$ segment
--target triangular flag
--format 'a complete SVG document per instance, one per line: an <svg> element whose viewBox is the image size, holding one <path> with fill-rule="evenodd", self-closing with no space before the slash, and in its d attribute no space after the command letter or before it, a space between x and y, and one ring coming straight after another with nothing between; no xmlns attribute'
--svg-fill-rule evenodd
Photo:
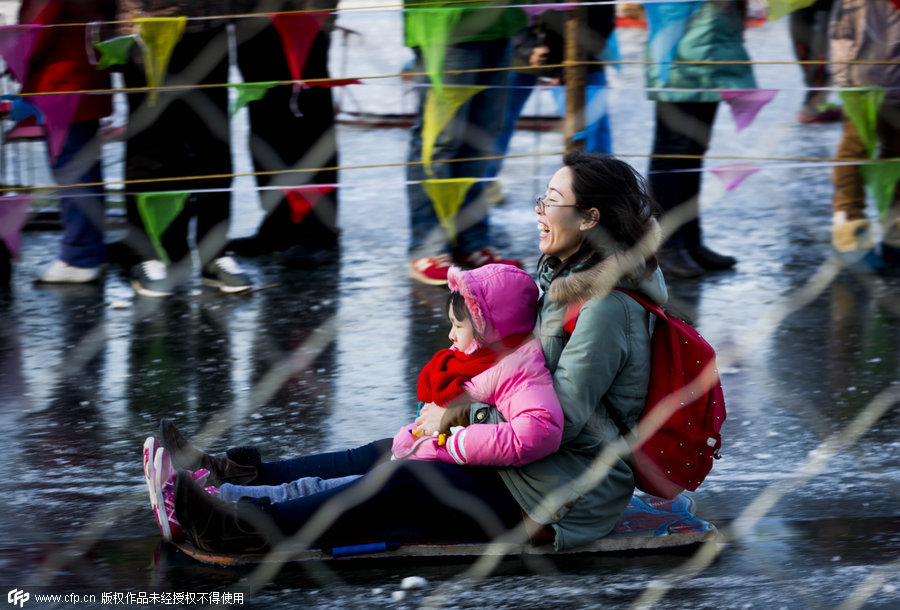
<svg viewBox="0 0 900 610"><path fill-rule="evenodd" d="M267 82L239 83L231 85L237 90L237 97L231 112L231 116L234 116L238 111L251 102L262 99L268 91L270 89L278 84L278 81L271 81Z"/></svg>
<svg viewBox="0 0 900 610"><path fill-rule="evenodd" d="M443 92L443 84L442 74L448 37L461 15L461 11L448 11L444 9L435 9L418 8L406 10L405 21L405 37L407 46L420 48L425 68L434 89L439 93Z"/></svg>
<svg viewBox="0 0 900 610"><path fill-rule="evenodd" d="M282 45L293 80L298 81L302 80L302 76L313 40L318 33L329 14L325 12L318 13L282 13L269 15L272 23L281 36Z"/></svg>
<svg viewBox="0 0 900 610"><path fill-rule="evenodd" d="M647 46L648 60L654 63L661 83L667 83L672 62L674 58L677 46L686 31L689 22L694 13L701 7L703 1L685 1L675 2L643 3L648 25L648 41Z"/></svg>
<svg viewBox="0 0 900 610"><path fill-rule="evenodd" d="M867 188L872 193L879 216L884 219L894 200L897 184L900 179L900 160L886 161L861 166L862 175Z"/></svg>
<svg viewBox="0 0 900 610"><path fill-rule="evenodd" d="M10 73L20 83L24 82L28 72L30 59L37 39L43 26L34 24L14 25L0 26L0 55L4 60Z"/></svg>
<svg viewBox="0 0 900 610"><path fill-rule="evenodd" d="M456 239L456 228L455 217L462 204L469 189L476 182L477 178L453 178L449 179L431 179L422 181L422 187L431 200L440 223L444 228L449 239L455 243Z"/></svg>
<svg viewBox="0 0 900 610"><path fill-rule="evenodd" d="M33 195L0 196L0 237L5 243L11 254L18 259L21 246L21 231L26 219L28 207L33 199Z"/></svg>
<svg viewBox="0 0 900 610"><path fill-rule="evenodd" d="M761 109L775 97L777 90L755 89L753 90L720 90L721 98L730 105L738 133L751 124Z"/></svg>
<svg viewBox="0 0 900 610"><path fill-rule="evenodd" d="M95 41L93 44L94 48L100 53L100 58L96 66L97 70L103 70L115 65L126 65L130 56L132 47L136 40L136 35L125 35L102 41Z"/></svg>
<svg viewBox="0 0 900 610"><path fill-rule="evenodd" d="M290 220L292 224L301 224L305 218L322 196L334 191L335 187L331 185L316 185L314 186L309 186L286 189L281 189L289 205L290 211Z"/></svg>
<svg viewBox="0 0 900 610"><path fill-rule="evenodd" d="M767 17L769 21L776 21L782 17L802 8L812 5L817 0L768 0Z"/></svg>
<svg viewBox="0 0 900 610"><path fill-rule="evenodd" d="M72 121L83 94L58 94L40 96L33 98L33 102L40 110L44 119L46 137L51 160L55 160L61 151L67 137Z"/></svg>
<svg viewBox="0 0 900 610"><path fill-rule="evenodd" d="M37 125L42 125L44 121L40 111L35 105L24 99L16 95L5 95L0 98L0 100L7 100L13 102L9 112L9 118L16 122L19 122L31 117L35 117Z"/></svg>
<svg viewBox="0 0 900 610"><path fill-rule="evenodd" d="M354 84L364 84L358 79L330 79L324 81L309 83L308 82L309 86L316 86L324 88L329 88L349 85Z"/></svg>
<svg viewBox="0 0 900 610"><path fill-rule="evenodd" d="M574 6L578 6L575 4L563 4L541 3L543 4L527 5L518 6L530 17L533 17L539 15L548 10L566 11Z"/></svg>
<svg viewBox="0 0 900 610"><path fill-rule="evenodd" d="M173 49L182 37L186 23L186 16L178 17L135 18L140 38L144 47L144 60L147 85L151 87L159 87L164 81ZM151 106L155 105L158 95L158 91L151 91L148 96L147 103Z"/></svg>
<svg viewBox="0 0 900 610"><path fill-rule="evenodd" d="M869 157L874 157L877 145L877 130L878 116L886 94L885 88L880 87L873 88L840 90L839 95L843 105L845 115L850 118L859 135L865 144Z"/></svg>
<svg viewBox="0 0 900 610"><path fill-rule="evenodd" d="M486 86L451 86L445 88L442 96L434 88L427 90L422 130L422 158L425 170L429 175L434 175L430 167L435 141L439 135L456 113L460 106L481 91L487 88Z"/></svg>
<svg viewBox="0 0 900 610"><path fill-rule="evenodd" d="M762 169L759 165L747 163L739 163L715 167L710 170L721 180L728 191L734 190L738 186L747 178Z"/></svg>
<svg viewBox="0 0 900 610"><path fill-rule="evenodd" d="M135 193L136 204L146 231L160 259L167 264L171 262L167 253L162 245L161 236L173 221L181 212L190 194L189 192L150 192L150 193Z"/></svg>

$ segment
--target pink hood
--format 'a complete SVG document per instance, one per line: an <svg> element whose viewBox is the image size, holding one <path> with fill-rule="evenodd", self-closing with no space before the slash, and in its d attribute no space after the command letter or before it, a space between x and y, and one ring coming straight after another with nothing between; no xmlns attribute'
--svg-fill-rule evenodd
<svg viewBox="0 0 900 610"><path fill-rule="evenodd" d="M448 283L450 291L457 291L462 294L473 321L475 331L487 345L480 345L477 339L466 350L467 354L514 334L534 331L538 291L536 284L528 273L511 265L490 264L471 270L464 270L454 266L448 272Z"/></svg>

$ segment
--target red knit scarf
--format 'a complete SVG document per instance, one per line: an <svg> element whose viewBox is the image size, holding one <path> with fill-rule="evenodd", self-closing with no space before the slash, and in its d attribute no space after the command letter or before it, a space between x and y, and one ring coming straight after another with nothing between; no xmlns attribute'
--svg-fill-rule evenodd
<svg viewBox="0 0 900 610"><path fill-rule="evenodd" d="M440 406L448 406L463 394L463 384L467 381L490 367L503 356L516 349L530 337L531 333L518 333L510 336L488 347L479 349L471 354L465 354L457 350L445 349L438 351L428 364L424 366L418 378L417 387L417 399L426 403L434 403Z"/></svg>

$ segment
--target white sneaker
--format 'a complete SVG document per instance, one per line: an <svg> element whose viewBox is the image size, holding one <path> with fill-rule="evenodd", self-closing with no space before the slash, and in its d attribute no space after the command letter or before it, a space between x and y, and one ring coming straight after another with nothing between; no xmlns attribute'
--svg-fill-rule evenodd
<svg viewBox="0 0 900 610"><path fill-rule="evenodd" d="M148 260L132 268L132 285L137 294L148 297L163 297L170 296L173 292L173 287L172 282L169 276L167 267L162 261L156 260Z"/></svg>
<svg viewBox="0 0 900 610"><path fill-rule="evenodd" d="M87 268L75 266L69 264L57 258L40 274L36 277L38 281L46 283L88 283L98 281L102 272L102 266Z"/></svg>
<svg viewBox="0 0 900 610"><path fill-rule="evenodd" d="M227 293L233 293L246 291L254 287L248 276L234 259L230 257L225 256L213 260L207 267L202 270L202 283L219 288L220 291Z"/></svg>

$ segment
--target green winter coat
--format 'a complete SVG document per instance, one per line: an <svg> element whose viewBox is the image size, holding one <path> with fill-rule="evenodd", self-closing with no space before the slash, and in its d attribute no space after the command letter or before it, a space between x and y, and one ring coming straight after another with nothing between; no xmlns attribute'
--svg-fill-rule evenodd
<svg viewBox="0 0 900 610"><path fill-rule="evenodd" d="M608 462L610 472L597 483L575 481L588 470L605 447L620 438L618 429L601 401L604 397L630 427L636 422L645 404L650 370L650 338L652 315L627 295L614 291L603 297L593 296L582 305L574 331L567 342L564 337L563 320L568 302L585 298L584 287L604 271L604 264L552 279L553 264L545 261L539 270L539 282L543 290L535 333L539 338L565 417L562 442L558 452L525 466L500 470L501 477L524 511L536 522L551 525L555 532L554 547L560 551L592 542L608 534L622 515L634 491L633 473L625 462L614 455ZM622 287L638 290L660 304L667 300L667 290L661 273L657 269L648 279L638 284L621 282ZM559 494L557 502L546 510L538 504L553 491Z"/></svg>
<svg viewBox="0 0 900 610"><path fill-rule="evenodd" d="M713 0L702 3L690 19L686 29L679 41L672 61L750 61L743 43L745 3L741 0ZM669 102L720 102L721 97L717 90L726 89L756 89L757 85L750 64L671 64L665 82L660 79L659 65L650 56L648 43L646 57L649 62L645 72L647 89L663 88L686 89L690 91L648 91L648 99ZM648 42L656 32L652 31L648 35Z"/></svg>

